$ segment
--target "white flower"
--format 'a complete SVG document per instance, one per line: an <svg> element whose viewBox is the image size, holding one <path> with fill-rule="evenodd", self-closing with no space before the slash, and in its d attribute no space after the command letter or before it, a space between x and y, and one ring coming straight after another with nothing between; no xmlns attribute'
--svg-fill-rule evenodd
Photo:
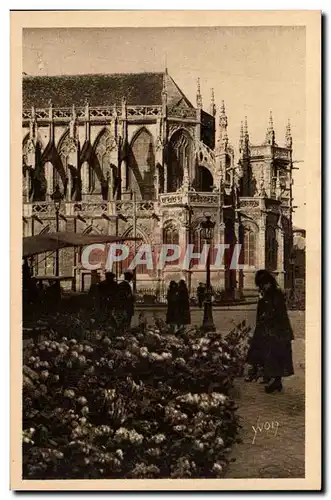
<svg viewBox="0 0 331 500"><path fill-rule="evenodd" d="M220 437L219 436L216 440L216 445L222 447L224 446L224 442L222 438Z"/></svg>
<svg viewBox="0 0 331 500"><path fill-rule="evenodd" d="M181 358L178 358L176 359L176 363L182 366L184 366L186 363L184 359L180 357Z"/></svg>
<svg viewBox="0 0 331 500"><path fill-rule="evenodd" d="M157 361L162 360L162 357L157 354L158 353L152 352L151 352L149 356L149 359L152 361Z"/></svg>
<svg viewBox="0 0 331 500"><path fill-rule="evenodd" d="M212 470L218 474L222 473L223 469L222 464L221 466L218 462L214 463Z"/></svg>
<svg viewBox="0 0 331 500"><path fill-rule="evenodd" d="M124 454L122 450L121 449L117 449L116 452L115 452L118 457L122 460L124 456Z"/></svg>
<svg viewBox="0 0 331 500"><path fill-rule="evenodd" d="M184 425L178 425L174 427L174 430L178 432L181 432L185 430L186 428L186 426Z"/></svg>
<svg viewBox="0 0 331 500"><path fill-rule="evenodd" d="M133 430L129 432L129 439L131 443L140 444L142 443L144 438L143 435L142 435L138 433L134 430Z"/></svg>
<svg viewBox="0 0 331 500"><path fill-rule="evenodd" d="M143 357L147 357L148 355L148 349L145 347L141 347L140 350L140 355Z"/></svg>
<svg viewBox="0 0 331 500"><path fill-rule="evenodd" d="M129 434L129 432L126 428L120 427L115 433L114 437L115 441L119 441L123 440L127 438Z"/></svg>
<svg viewBox="0 0 331 500"><path fill-rule="evenodd" d="M160 444L161 443L166 439L164 434L158 434L154 436L153 439L156 444Z"/></svg>

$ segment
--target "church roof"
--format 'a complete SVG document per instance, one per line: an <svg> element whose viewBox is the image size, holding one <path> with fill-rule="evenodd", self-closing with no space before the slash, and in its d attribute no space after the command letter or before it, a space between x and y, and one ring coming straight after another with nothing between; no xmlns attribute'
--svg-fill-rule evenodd
<svg viewBox="0 0 331 500"><path fill-rule="evenodd" d="M100 74L48 76L23 76L23 108L29 108L33 106L37 108L48 106L50 99L54 107L71 107L74 103L77 107L84 106L87 99L91 106L111 106L120 103L124 96L128 105L162 105L162 97L163 82L165 78L165 86L167 93L167 102L171 107L183 101L189 107L194 108L174 81L167 73L159 73Z"/></svg>

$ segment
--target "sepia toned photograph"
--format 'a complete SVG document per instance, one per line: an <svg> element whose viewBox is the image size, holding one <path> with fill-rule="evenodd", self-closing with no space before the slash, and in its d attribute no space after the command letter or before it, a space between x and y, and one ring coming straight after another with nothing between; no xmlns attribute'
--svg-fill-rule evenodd
<svg viewBox="0 0 331 500"><path fill-rule="evenodd" d="M15 339L12 343L12 370L17 367L22 376L15 383L12 440L12 489L21 489L275 489L320 489L320 480L320 238L320 66L320 13L298 11L261 13L206 13L199 25L199 13L179 13L167 25L165 13L90 12L38 12L12 12L12 48L15 34L17 57L12 56L12 113L12 220L12 281L15 285Z"/></svg>

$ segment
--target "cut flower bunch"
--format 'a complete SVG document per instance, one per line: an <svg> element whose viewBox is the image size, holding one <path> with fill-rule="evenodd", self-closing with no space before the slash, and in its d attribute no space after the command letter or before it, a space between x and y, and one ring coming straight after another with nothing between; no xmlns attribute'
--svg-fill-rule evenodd
<svg viewBox="0 0 331 500"><path fill-rule="evenodd" d="M231 446L238 438L239 423L235 403L230 396L234 378L241 375L250 331L244 323L235 327L225 338L216 333L202 333L198 328L176 336L169 333L160 320L154 328L145 325L126 332L115 332L110 330L97 330L90 341L72 338L69 320L66 327L62 321L60 330L52 333L52 340L40 340L25 348L23 372L23 477L27 479L176 478L200 478L223 477Z"/></svg>

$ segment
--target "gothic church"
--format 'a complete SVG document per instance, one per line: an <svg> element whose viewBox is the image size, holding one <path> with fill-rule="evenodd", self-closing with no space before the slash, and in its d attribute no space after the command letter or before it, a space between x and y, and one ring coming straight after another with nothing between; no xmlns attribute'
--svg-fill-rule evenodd
<svg viewBox="0 0 331 500"><path fill-rule="evenodd" d="M59 230L87 233L105 233L140 237L143 244L179 243L183 249L189 243L193 243L197 252L201 248L200 223L208 213L215 223L213 242L229 244L222 268L211 265L211 280L214 288L240 296L254 288L254 272L261 267L273 271L280 285L285 288L290 286L289 260L292 244L292 140L289 122L286 128L283 145L277 144L271 112L265 137L260 144L251 145L247 120L242 123L239 141L239 157L236 158L227 133L228 119L223 100L217 112L213 91L208 112L203 106L199 83L194 107L166 70L162 73L56 76L23 76L22 157L23 181L23 236L56 230L55 211L52 195L58 185L63 195L59 217ZM168 264L162 271L150 270L141 265L136 269L137 288L153 290L163 293L170 280L186 279L192 294L200 281L205 281L205 268L194 261L188 269L182 269L176 262ZM75 276L75 290L84 290L88 286L89 272L81 266L79 251L72 249L60 251L60 274ZM54 275L54 255L46 255L35 258L34 267L36 275ZM230 270L231 250L236 242L242 245L240 260L242 269ZM127 263L122 263L118 273L122 273Z"/></svg>

